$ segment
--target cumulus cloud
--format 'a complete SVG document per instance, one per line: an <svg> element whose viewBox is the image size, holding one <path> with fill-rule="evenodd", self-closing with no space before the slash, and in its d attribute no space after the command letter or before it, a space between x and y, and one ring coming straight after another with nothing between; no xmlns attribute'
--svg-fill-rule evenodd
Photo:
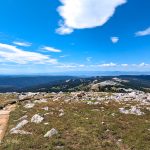
<svg viewBox="0 0 150 150"><path fill-rule="evenodd" d="M111 37L112 44L113 43L115 43L113 44L118 43L119 39L119 37Z"/></svg>
<svg viewBox="0 0 150 150"><path fill-rule="evenodd" d="M150 35L150 27L142 31L139 31L134 34L137 36L145 36Z"/></svg>
<svg viewBox="0 0 150 150"><path fill-rule="evenodd" d="M116 67L117 65L117 64L110 62L112 63L103 64L97 65L100 67Z"/></svg>
<svg viewBox="0 0 150 150"><path fill-rule="evenodd" d="M32 44L33 43L25 42L14 41L13 44L17 45L17 46L30 47Z"/></svg>
<svg viewBox="0 0 150 150"><path fill-rule="evenodd" d="M59 26L61 27L57 29L56 32L60 34L68 34L72 33L74 29L78 29L93 28L95 27L104 25L114 14L117 7L121 5L126 3L126 0L60 0L60 1L62 4L63 5L58 7L58 11L60 15L63 19L63 21L59 21Z"/></svg>
<svg viewBox="0 0 150 150"><path fill-rule="evenodd" d="M62 52L60 51L62 50L51 47L45 46L41 49L48 51L57 53Z"/></svg>
<svg viewBox="0 0 150 150"><path fill-rule="evenodd" d="M11 45L0 43L0 63L1 61L4 62L8 62L20 64L35 63L40 64L44 63L53 64L57 64L57 60L49 57L48 55L42 55L44 54L34 52L26 51L23 50Z"/></svg>

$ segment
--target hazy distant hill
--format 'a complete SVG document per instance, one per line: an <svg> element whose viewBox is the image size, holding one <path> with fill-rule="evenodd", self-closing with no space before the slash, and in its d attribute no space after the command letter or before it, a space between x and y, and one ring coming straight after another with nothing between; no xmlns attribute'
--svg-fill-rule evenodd
<svg viewBox="0 0 150 150"><path fill-rule="evenodd" d="M70 79L74 79L77 77L67 76L0 76L0 92L8 92L19 91L23 91L31 87L35 87L46 84L51 85L59 81L62 81Z"/></svg>

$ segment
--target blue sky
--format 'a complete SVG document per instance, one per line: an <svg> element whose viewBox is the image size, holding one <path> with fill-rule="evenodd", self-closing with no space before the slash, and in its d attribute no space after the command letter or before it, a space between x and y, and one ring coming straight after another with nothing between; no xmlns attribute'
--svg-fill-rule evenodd
<svg viewBox="0 0 150 150"><path fill-rule="evenodd" d="M150 1L146 0L75 0L6 0L1 0L0 3L0 73L2 74L43 73L57 72L74 71L150 71L150 21Z"/></svg>

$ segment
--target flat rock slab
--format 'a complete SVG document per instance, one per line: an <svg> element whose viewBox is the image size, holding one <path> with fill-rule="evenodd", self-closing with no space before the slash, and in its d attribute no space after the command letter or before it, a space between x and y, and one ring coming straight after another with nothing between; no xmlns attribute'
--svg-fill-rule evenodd
<svg viewBox="0 0 150 150"><path fill-rule="evenodd" d="M0 142L1 142L4 136L7 129L8 119L9 121L9 116L10 112L14 110L15 109L15 105L9 105L11 106L7 106L5 109L1 110L0 111Z"/></svg>

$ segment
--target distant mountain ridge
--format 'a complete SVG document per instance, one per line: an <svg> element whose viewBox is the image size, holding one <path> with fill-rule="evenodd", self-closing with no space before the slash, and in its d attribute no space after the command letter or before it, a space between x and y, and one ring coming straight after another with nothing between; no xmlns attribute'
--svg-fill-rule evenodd
<svg viewBox="0 0 150 150"><path fill-rule="evenodd" d="M9 74L1 74L0 77L11 77L9 76L13 77L11 76L17 77L15 76L20 77L29 77L34 76L32 77L39 76L78 76L83 77L87 76L85 77L100 76L112 76L127 75L150 75L150 71L144 71L146 72L142 71L67 71L65 72L57 72L47 73L43 73L27 74L22 74L18 75L14 74L7 75Z"/></svg>
<svg viewBox="0 0 150 150"><path fill-rule="evenodd" d="M0 92L57 92L64 91L62 92L81 91L86 91L90 90L92 84L94 84L98 83L99 85L103 85L109 83L109 85L104 88L100 89L103 91L111 91L115 89L115 88L120 89L124 88L127 89L147 90L150 91L150 75L122 75L120 76L95 76L91 77L75 76L0 76ZM111 83L114 83L114 79L115 79L116 85ZM118 84L116 84L120 82L121 82L123 83ZM123 82L121 81L129 81L127 82Z"/></svg>

